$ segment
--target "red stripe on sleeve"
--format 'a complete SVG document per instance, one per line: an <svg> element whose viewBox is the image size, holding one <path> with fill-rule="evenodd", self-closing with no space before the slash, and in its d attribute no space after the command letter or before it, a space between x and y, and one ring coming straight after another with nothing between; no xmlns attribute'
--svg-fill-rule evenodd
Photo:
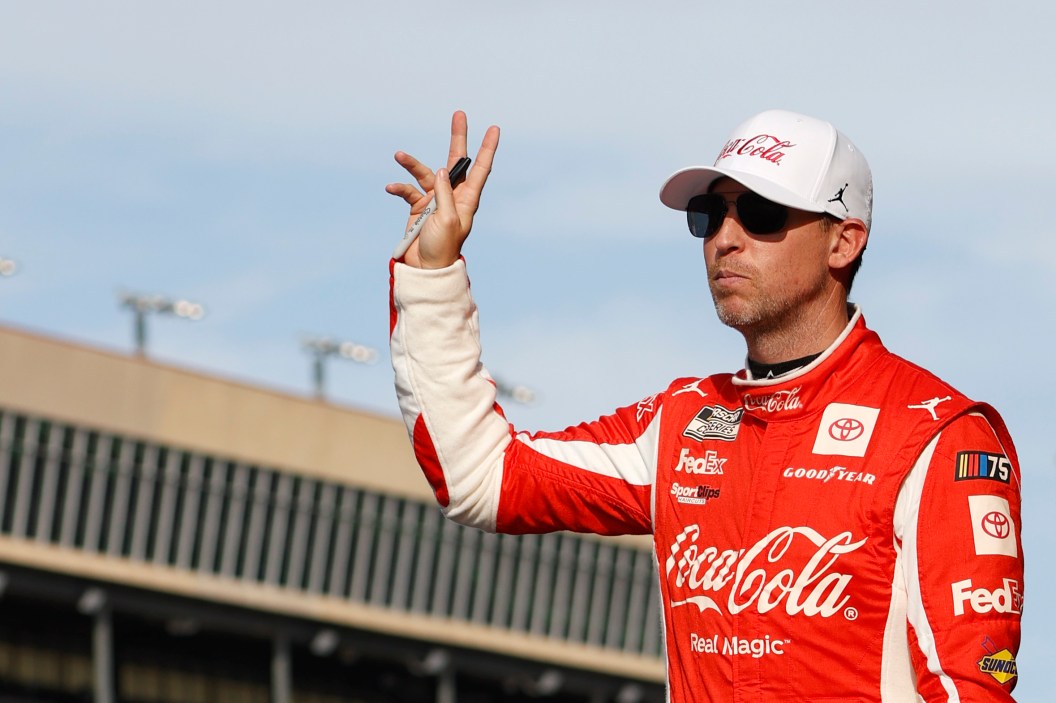
<svg viewBox="0 0 1056 703"><path fill-rule="evenodd" d="M419 415L415 422L413 433L413 448L415 456L439 504L445 508L449 505L450 499L446 482L435 447L426 427L422 415Z"/></svg>

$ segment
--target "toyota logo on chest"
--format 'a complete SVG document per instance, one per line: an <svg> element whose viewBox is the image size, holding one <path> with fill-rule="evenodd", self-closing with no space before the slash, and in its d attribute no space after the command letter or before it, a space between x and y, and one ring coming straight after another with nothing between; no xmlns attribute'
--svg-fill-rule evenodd
<svg viewBox="0 0 1056 703"><path fill-rule="evenodd" d="M817 432L812 453L823 455L865 457L880 410L866 406L834 402L827 405L817 426Z"/></svg>
<svg viewBox="0 0 1056 703"><path fill-rule="evenodd" d="M864 425L861 421L854 418L840 418L830 424L828 431L829 436L838 441L845 442L855 440L862 436L865 429Z"/></svg>

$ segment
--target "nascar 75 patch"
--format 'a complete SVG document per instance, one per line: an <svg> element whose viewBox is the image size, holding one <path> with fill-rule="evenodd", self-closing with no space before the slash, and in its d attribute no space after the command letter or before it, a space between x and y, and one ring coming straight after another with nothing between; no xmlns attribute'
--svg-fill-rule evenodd
<svg viewBox="0 0 1056 703"><path fill-rule="evenodd" d="M955 467L955 480L959 481L979 479L991 480L1008 484L1011 472L1011 464L1005 455L980 451L963 451L956 454Z"/></svg>

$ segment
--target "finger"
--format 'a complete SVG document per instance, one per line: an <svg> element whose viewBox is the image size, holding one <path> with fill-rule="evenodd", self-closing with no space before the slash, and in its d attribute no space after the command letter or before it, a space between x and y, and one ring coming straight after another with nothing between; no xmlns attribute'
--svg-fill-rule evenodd
<svg viewBox="0 0 1056 703"><path fill-rule="evenodd" d="M452 168L459 158L467 155L467 145L468 123L466 115L463 111L459 110L452 115L451 130L451 136L448 159L448 169Z"/></svg>
<svg viewBox="0 0 1056 703"><path fill-rule="evenodd" d="M433 187L434 175L430 168L422 163L412 156L399 150L395 155L395 159L417 182L424 191L430 191Z"/></svg>
<svg viewBox="0 0 1056 703"><path fill-rule="evenodd" d="M414 206L424 195L412 184L408 183L392 183L385 186L386 192L401 198L410 205Z"/></svg>
<svg viewBox="0 0 1056 703"><path fill-rule="evenodd" d="M492 169L495 155L499 144L500 130L498 126L492 125L487 130L477 153L476 160L467 177L467 183L472 186L471 190L479 195L483 188Z"/></svg>

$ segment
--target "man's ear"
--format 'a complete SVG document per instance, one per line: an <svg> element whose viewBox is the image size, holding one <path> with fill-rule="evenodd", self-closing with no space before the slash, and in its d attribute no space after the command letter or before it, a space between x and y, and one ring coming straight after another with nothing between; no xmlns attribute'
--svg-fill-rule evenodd
<svg viewBox="0 0 1056 703"><path fill-rule="evenodd" d="M840 270L845 269L852 264L866 247L869 233L863 221L857 218L849 218L838 222L831 232L831 244L829 262L829 268Z"/></svg>

